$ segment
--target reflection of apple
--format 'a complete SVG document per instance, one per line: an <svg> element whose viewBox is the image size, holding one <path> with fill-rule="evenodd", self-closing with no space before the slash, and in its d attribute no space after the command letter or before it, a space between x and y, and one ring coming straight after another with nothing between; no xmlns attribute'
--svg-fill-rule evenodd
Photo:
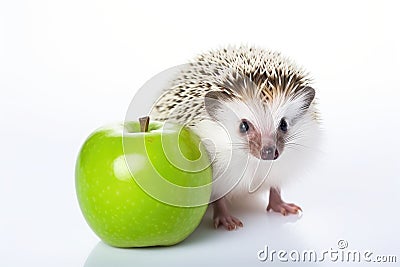
<svg viewBox="0 0 400 267"><path fill-rule="evenodd" d="M195 230L205 212L211 192L210 185L212 177L211 168L203 146L199 142L199 138L186 128L164 131L161 123L151 122L148 128L137 122L130 122L114 127L105 127L94 132L84 143L77 160L76 167L76 188L78 200L83 214L90 227L104 242L117 247L134 247L164 245L173 245L183 240ZM184 168L176 167L181 164Z"/></svg>

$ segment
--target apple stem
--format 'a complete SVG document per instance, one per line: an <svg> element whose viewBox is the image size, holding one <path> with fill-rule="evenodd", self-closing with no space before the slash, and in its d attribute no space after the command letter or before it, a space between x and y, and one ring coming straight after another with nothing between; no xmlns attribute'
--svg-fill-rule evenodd
<svg viewBox="0 0 400 267"><path fill-rule="evenodd" d="M150 118L149 116L147 116L139 118L140 127L140 131L143 132L148 132L148 129Z"/></svg>

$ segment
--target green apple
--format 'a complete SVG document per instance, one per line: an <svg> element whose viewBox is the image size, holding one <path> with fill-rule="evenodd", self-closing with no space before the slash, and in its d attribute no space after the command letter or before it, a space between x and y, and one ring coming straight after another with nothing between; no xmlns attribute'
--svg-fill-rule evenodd
<svg viewBox="0 0 400 267"><path fill-rule="evenodd" d="M128 122L115 126L106 127L99 129L89 136L83 145L78 156L75 175L76 191L81 210L87 222L94 232L107 244L118 247L135 247L165 245L173 245L183 240L192 233L199 224L206 210L211 193L212 172L209 159L205 149L196 135L185 127L174 126L167 129L164 123L156 122L149 123Z"/></svg>

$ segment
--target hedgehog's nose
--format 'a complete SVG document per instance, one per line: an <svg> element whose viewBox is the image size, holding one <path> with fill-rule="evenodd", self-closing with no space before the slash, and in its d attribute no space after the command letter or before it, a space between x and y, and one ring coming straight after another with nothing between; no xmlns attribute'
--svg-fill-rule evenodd
<svg viewBox="0 0 400 267"><path fill-rule="evenodd" d="M266 160L273 160L277 158L276 155L276 151L277 151L275 146L270 145L268 146L263 146L260 153L261 159Z"/></svg>

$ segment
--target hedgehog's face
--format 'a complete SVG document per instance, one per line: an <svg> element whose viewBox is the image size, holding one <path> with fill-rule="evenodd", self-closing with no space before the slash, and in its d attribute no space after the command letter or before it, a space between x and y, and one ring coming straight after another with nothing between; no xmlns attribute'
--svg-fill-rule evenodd
<svg viewBox="0 0 400 267"><path fill-rule="evenodd" d="M277 160L283 152L286 145L301 134L302 128L306 124L303 119L306 112L314 97L314 91L311 87L301 95L290 98L275 99L275 101L268 103L257 98L245 99L240 99L226 95L224 92L214 92L208 93L205 103L207 111L212 118L222 123L229 133L233 144L232 149L240 148L260 160Z"/></svg>
<svg viewBox="0 0 400 267"><path fill-rule="evenodd" d="M278 128L274 130L267 130L267 131L260 129L259 125L252 123L250 120L242 118L238 126L238 133L241 139L245 142L247 142L248 149L252 156L259 159L264 160L276 160L280 155L283 151L285 144L285 137L288 131L288 123L285 117L280 120Z"/></svg>

